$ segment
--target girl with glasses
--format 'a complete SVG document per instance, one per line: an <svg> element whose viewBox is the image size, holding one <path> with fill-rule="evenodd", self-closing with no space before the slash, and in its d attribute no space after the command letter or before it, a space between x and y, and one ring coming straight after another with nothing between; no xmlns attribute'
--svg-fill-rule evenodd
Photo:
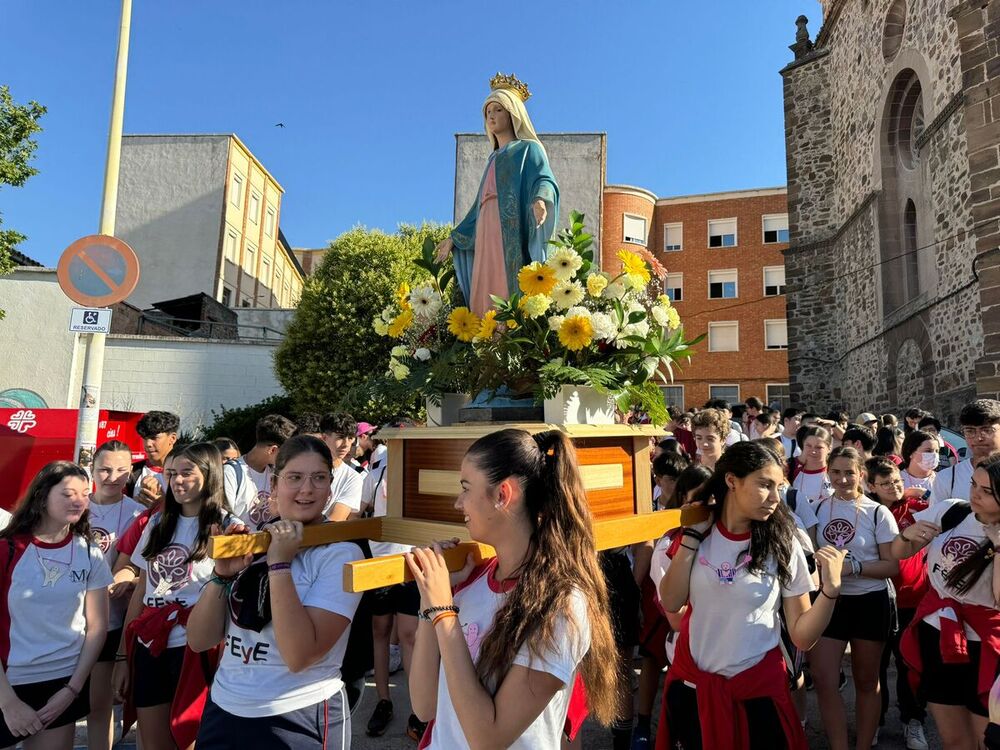
<svg viewBox="0 0 1000 750"><path fill-rule="evenodd" d="M913 619L917 606L927 589L926 558L922 552L899 562L899 575L893 578L897 599L897 614L898 630L891 634L882 655L880 670L881 700L880 727L884 724L889 705L889 693L887 680L890 655L895 658L897 672L896 687L897 704L907 748L911 750L924 750L928 747L923 728L926 715L926 702L916 697L910 685L908 671L900 651L900 639L902 632ZM875 457L866 462L868 476L869 496L889 509L901 531L915 524L914 514L926 509L928 504L923 491L918 490L916 497L905 486L905 481L895 463L883 457ZM920 435L919 430L909 435Z"/></svg>
<svg viewBox="0 0 1000 750"><path fill-rule="evenodd" d="M300 549L304 527L327 522L323 510L329 498L333 458L329 448L318 438L302 435L289 438L278 451L274 469L271 500L278 517L265 527L272 536L266 555L217 560L206 596L200 597L188 621L187 641L194 651L206 651L225 641L225 646L202 718L197 741L198 750L217 748L283 747L340 750L350 747L351 723L341 672L349 632L361 595L343 591L342 565L363 558L359 546L346 542Z"/></svg>

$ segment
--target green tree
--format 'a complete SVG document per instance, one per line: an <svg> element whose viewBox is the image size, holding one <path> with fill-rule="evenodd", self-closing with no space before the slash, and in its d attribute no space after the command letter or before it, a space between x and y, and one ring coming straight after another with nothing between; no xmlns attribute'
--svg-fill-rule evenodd
<svg viewBox="0 0 1000 750"><path fill-rule="evenodd" d="M32 100L26 105L19 105L13 99L8 86L4 85L0 87L0 185L21 186L39 170L29 166L38 143L31 137L42 129L38 121L46 111L45 107ZM11 252L26 237L15 230L0 228L0 274L10 273L13 268ZM4 313L0 311L0 319Z"/></svg>
<svg viewBox="0 0 1000 750"><path fill-rule="evenodd" d="M372 321L392 299L401 282L413 282L413 260L419 256L424 239L429 237L436 243L448 235L449 227L425 222L422 226L401 225L394 235L357 226L334 240L316 272L306 281L296 313L275 356L276 373L286 392L292 395L297 410L319 412L345 409L360 419L381 422L398 415L414 416L421 406L416 398L376 396L377 384L383 379L394 340L375 334Z"/></svg>

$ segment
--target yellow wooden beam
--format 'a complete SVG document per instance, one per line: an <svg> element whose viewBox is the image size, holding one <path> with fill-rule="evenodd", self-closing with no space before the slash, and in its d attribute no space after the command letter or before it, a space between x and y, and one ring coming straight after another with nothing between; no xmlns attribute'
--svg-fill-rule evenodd
<svg viewBox="0 0 1000 750"><path fill-rule="evenodd" d="M306 526L303 531L302 547L318 546L334 542L355 539L379 539L382 535L382 517ZM215 536L209 538L208 557L215 559L238 557L250 553L259 553L266 552L270 541L270 534L265 531L247 534Z"/></svg>

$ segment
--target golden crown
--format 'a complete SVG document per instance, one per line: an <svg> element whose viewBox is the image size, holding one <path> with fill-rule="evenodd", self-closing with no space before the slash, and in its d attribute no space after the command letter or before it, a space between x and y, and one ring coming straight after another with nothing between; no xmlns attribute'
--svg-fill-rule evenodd
<svg viewBox="0 0 1000 750"><path fill-rule="evenodd" d="M498 72L494 77L490 79L490 86L491 90L495 90L504 88L512 90L517 93L524 103L530 98L531 94L527 86L522 82L513 74L505 75Z"/></svg>

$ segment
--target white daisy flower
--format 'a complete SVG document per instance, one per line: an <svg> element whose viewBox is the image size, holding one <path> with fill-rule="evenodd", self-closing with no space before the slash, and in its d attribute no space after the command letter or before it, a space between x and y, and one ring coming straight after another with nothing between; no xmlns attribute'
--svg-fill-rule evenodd
<svg viewBox="0 0 1000 750"><path fill-rule="evenodd" d="M440 310L442 303L441 295L431 287L426 285L414 288L409 297L409 301L414 314L415 318L426 321L434 318Z"/></svg>
<svg viewBox="0 0 1000 750"><path fill-rule="evenodd" d="M555 304L558 309L565 310L577 305L584 300L585 293L583 287L578 282L572 281L559 281L555 286L551 295Z"/></svg>
<svg viewBox="0 0 1000 750"><path fill-rule="evenodd" d="M546 261L546 265L553 270L557 279L561 281L568 281L574 278L577 272L582 265L583 261L579 254L571 248L566 247L562 247L553 252Z"/></svg>

